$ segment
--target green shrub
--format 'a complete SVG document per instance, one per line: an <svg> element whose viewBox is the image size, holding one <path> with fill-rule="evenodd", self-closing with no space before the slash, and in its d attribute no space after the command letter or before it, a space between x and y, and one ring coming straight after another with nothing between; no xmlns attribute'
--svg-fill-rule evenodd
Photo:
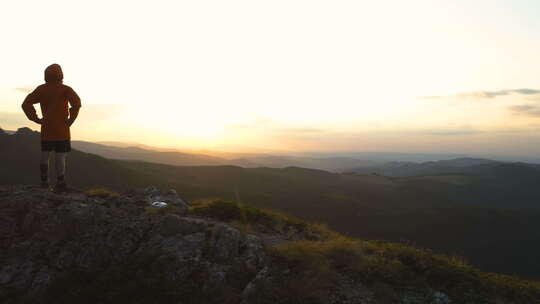
<svg viewBox="0 0 540 304"><path fill-rule="evenodd" d="M245 211L236 203L232 201L220 200L216 200L205 204L199 204L194 206L189 209L189 212L193 214L206 216L218 219L224 221L238 221L244 223L246 222L246 218Z"/></svg>
<svg viewBox="0 0 540 304"><path fill-rule="evenodd" d="M436 290L444 292L457 302L477 302L481 299L490 303L500 298L516 300L520 303L528 303L540 297L540 283L523 280L515 277L481 272L468 264L460 257L437 254L432 251L383 241L363 241L340 236L322 241L299 240L278 245L270 249L270 253L283 267L292 269L292 280L306 293L316 293L309 288L331 288L340 274L344 273L371 286L392 286L397 289Z"/></svg>
<svg viewBox="0 0 540 304"><path fill-rule="evenodd" d="M461 301L470 301L474 298L493 299L500 297L525 302L540 298L540 283L524 280L510 276L482 272L468 264L463 258L434 253L430 250L411 247L400 244L380 241L364 241L362 246L365 252L370 256L369 276L397 284L404 285L414 279L422 278L423 282L431 288L442 291Z"/></svg>
<svg viewBox="0 0 540 304"><path fill-rule="evenodd" d="M167 205L167 206L160 208L153 207L149 206L145 208L145 212L146 214L155 215L159 215L171 213L178 213L179 211L178 207L170 204Z"/></svg>
<svg viewBox="0 0 540 304"><path fill-rule="evenodd" d="M256 208L244 205L232 201L217 199L219 200L200 200L195 202L189 209L189 213L196 215L210 217L231 223L235 227L243 232L262 231L286 234L299 233L303 233L306 238L316 240L329 239L337 236L339 234L328 229L325 225L310 223L286 215L276 211Z"/></svg>
<svg viewBox="0 0 540 304"><path fill-rule="evenodd" d="M119 195L118 193L109 189L105 188L93 188L95 189L90 189L85 192L85 194L89 197L98 197L103 198L118 197Z"/></svg>

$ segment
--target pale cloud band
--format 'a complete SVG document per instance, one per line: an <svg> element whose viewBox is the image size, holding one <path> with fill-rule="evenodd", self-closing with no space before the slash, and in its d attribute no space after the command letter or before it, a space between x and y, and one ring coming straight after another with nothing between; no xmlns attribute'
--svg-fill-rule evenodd
<svg viewBox="0 0 540 304"><path fill-rule="evenodd" d="M35 89L31 87L18 87L14 89L20 92L27 93L27 94L33 91Z"/></svg>
<svg viewBox="0 0 540 304"><path fill-rule="evenodd" d="M527 104L525 105L517 105L509 107L509 109L513 112L517 114L530 115L528 116L540 117L540 105Z"/></svg>
<svg viewBox="0 0 540 304"><path fill-rule="evenodd" d="M495 98L501 96L505 96L513 94L522 95L533 95L540 94L540 89L523 88L517 89L504 90L488 91L490 90L484 91L478 91L461 93L451 96L423 96L418 98L423 99L435 99L456 98L469 98L484 99L488 99Z"/></svg>

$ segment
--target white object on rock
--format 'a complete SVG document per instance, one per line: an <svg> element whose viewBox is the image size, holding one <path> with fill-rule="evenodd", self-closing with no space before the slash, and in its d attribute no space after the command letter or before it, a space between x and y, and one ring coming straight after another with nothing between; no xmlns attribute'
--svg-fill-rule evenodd
<svg viewBox="0 0 540 304"><path fill-rule="evenodd" d="M151 204L152 207L161 208L168 206L168 204L164 202L156 201Z"/></svg>

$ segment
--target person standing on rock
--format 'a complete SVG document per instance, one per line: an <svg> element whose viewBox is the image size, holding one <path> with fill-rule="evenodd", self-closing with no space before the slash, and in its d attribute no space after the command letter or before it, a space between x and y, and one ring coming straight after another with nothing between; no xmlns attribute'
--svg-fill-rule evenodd
<svg viewBox="0 0 540 304"><path fill-rule="evenodd" d="M63 84L63 73L59 64L52 64L45 69L45 83L39 86L26 97L22 105L23 110L28 119L41 125L41 159L40 163L41 185L44 188L49 188L48 177L49 157L51 152L55 150L55 164L57 177L57 181L54 190L60 192L68 190L65 179L66 163L66 156L71 150L70 126L74 123L78 115L81 104L80 98L72 88ZM39 118L33 105L39 103L41 108L42 118Z"/></svg>

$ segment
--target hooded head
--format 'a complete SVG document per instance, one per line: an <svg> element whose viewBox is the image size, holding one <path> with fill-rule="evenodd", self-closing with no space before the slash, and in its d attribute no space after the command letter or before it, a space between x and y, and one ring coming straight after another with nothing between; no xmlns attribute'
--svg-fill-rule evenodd
<svg viewBox="0 0 540 304"><path fill-rule="evenodd" d="M60 65L56 64L52 64L45 69L45 82L49 83L54 82L62 82L63 78L63 73L61 68Z"/></svg>

